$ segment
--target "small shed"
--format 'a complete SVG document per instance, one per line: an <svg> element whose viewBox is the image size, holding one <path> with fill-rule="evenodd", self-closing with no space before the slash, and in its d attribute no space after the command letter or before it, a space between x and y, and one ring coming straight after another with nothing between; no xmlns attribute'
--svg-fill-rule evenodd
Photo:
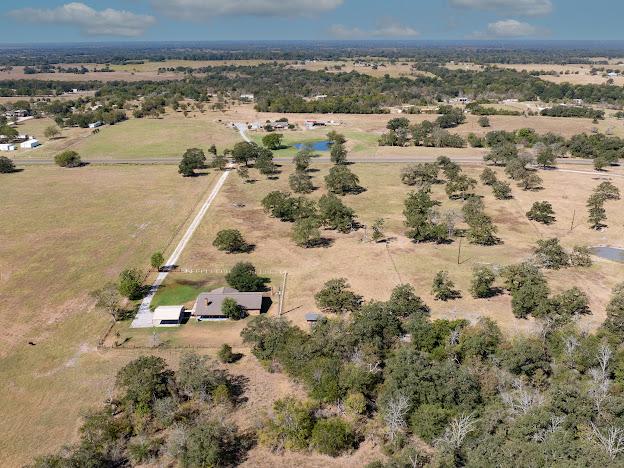
<svg viewBox="0 0 624 468"><path fill-rule="evenodd" d="M31 149L39 146L42 144L36 139L32 138L25 141L20 144L20 148L27 149Z"/></svg>
<svg viewBox="0 0 624 468"><path fill-rule="evenodd" d="M306 322L311 326L312 326L319 322L323 317L321 314L317 313L306 313L305 316Z"/></svg>
<svg viewBox="0 0 624 468"><path fill-rule="evenodd" d="M152 320L153 326L160 327L178 327L181 323L184 311L184 307L181 305L177 305L175 306L160 306L155 309Z"/></svg>
<svg viewBox="0 0 624 468"><path fill-rule="evenodd" d="M3 152L10 151L14 151L16 150L16 146L12 144L8 144L8 143L6 144L0 144L0 151L5 151Z"/></svg>

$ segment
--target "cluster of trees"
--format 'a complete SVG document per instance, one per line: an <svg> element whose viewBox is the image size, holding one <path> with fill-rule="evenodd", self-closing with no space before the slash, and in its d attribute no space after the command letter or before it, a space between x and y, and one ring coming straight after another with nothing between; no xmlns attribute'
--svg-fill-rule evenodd
<svg viewBox="0 0 624 468"><path fill-rule="evenodd" d="M117 373L115 389L102 408L87 411L81 427L79 443L67 446L59 453L36 458L32 468L76 466L134 466L151 463L164 464L176 463L185 467L229 466L239 463L250 446L249 439L239 431L236 426L226 421L227 414L235 408L240 394L240 387L228 373L219 369L208 358L195 354L186 354L181 357L178 371L172 371L161 357L143 356L127 364Z"/></svg>
<svg viewBox="0 0 624 468"><path fill-rule="evenodd" d="M603 110L597 110L590 107L578 106L566 106L560 105L540 111L542 116L561 117L576 117L596 119L597 120L604 119L605 113Z"/></svg>
<svg viewBox="0 0 624 468"><path fill-rule="evenodd" d="M464 173L459 165L453 162L448 157L440 156L435 163L421 163L404 168L401 173L401 180L407 185L420 187L418 191L408 194L403 213L405 217L405 224L408 229L406 235L416 242L434 242L441 243L449 241L455 233L455 224L460 216L454 212L440 213L437 208L441 203L431 198L431 185L442 183L438 176L440 169L446 179L445 190L450 199L460 199L464 201L462 209L463 219L468 225L467 236L470 242L482 245L493 245L500 241L495 235L497 230L491 218L485 214L483 201L471 193L476 186L478 182ZM492 184L496 182L494 173L494 180Z"/></svg>
<svg viewBox="0 0 624 468"><path fill-rule="evenodd" d="M344 233L350 232L356 225L355 211L348 207L335 195L330 193L322 196L317 203L302 196L294 197L285 192L274 191L263 197L262 204L264 210L272 216L286 222L293 222L293 239L298 246L311 247L325 243L320 231L320 226Z"/></svg>
<svg viewBox="0 0 624 468"><path fill-rule="evenodd" d="M528 166L533 163L533 158L528 155L520 155L519 151L514 143L504 142L493 147L484 157L484 162L490 162L497 166L504 165L506 174L513 180L524 190L536 190L542 187L542 179L537 175L535 170L529 169ZM545 164L543 165L548 165L554 162L554 158L550 152L545 151L544 158L539 160ZM488 180L492 182L491 174L487 173ZM495 181L490 184L494 185ZM547 162L545 158L549 158Z"/></svg>
<svg viewBox="0 0 624 468"><path fill-rule="evenodd" d="M281 318L257 317L241 333L257 358L274 372L281 370L304 385L312 401L278 400L272 415L259 428L259 443L275 450L316 450L334 456L352 449L361 439L373 439L381 443L390 461L370 463L369 467L422 466L484 466L528 464L547 467L559 463L588 465L621 463L624 455L624 398L618 388L623 384L624 352L616 349L624 333L624 286L617 286L607 308L609 317L604 327L595 335L582 334L573 324L574 316L589 313L586 295L576 287L552 297L541 271L527 263L504 268L500 276L512 294L517 316L535 315L542 330L539 336L505 338L492 320L482 319L472 325L463 320L429 320L427 307L410 285L398 285L387 302L367 302L351 291L345 279L330 280L315 297L321 309L339 314L337 318L321 320L308 334ZM492 286L496 276L490 268L477 267L470 291L476 297L487 297L497 291ZM454 288L447 275L440 271L434 285L443 296ZM317 415L332 420L322 427L326 435L322 440ZM430 445L433 451L412 441L413 434Z"/></svg>
<svg viewBox="0 0 624 468"><path fill-rule="evenodd" d="M620 192L618 188L610 182L606 181L598 185L588 199L587 203L588 213L588 218L591 228L598 230L607 226L603 223L607 220L606 210L604 207L605 202L611 200L620 200Z"/></svg>
<svg viewBox="0 0 624 468"><path fill-rule="evenodd" d="M454 109L442 115L435 122L431 122L426 120L419 124L410 125L409 121L406 117L392 119L387 123L388 132L382 135L379 139L379 146L405 146L410 143L416 146L435 147L445 147L460 148L465 146L466 142L461 136L448 132L445 128L453 127L464 121L465 117L462 112Z"/></svg>
<svg viewBox="0 0 624 468"><path fill-rule="evenodd" d="M482 105L488 102L483 102L479 101L477 102L473 102L466 105L466 109L470 111L471 114L483 116L500 115L515 116L522 115L522 112L508 109L491 107L486 106ZM490 125L481 125L485 127Z"/></svg>
<svg viewBox="0 0 624 468"><path fill-rule="evenodd" d="M496 199L501 200L508 200L513 198L512 190L510 184L504 181L498 180L497 173L492 169L487 167L481 172L480 179L483 184L491 187L493 193Z"/></svg>

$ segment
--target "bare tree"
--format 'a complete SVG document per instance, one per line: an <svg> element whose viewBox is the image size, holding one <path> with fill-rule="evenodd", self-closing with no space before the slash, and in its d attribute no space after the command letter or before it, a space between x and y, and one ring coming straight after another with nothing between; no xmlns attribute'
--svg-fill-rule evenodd
<svg viewBox="0 0 624 468"><path fill-rule="evenodd" d="M603 344L600 349L598 353L598 362L602 373L605 379L607 379L609 374L608 371L608 366L613 354L613 353L609 346L605 344Z"/></svg>
<svg viewBox="0 0 624 468"><path fill-rule="evenodd" d="M564 350L566 357L571 358L573 354L580 344L575 336L572 335L568 336L564 339Z"/></svg>
<svg viewBox="0 0 624 468"><path fill-rule="evenodd" d="M601 431L593 422L590 422L592 430L590 437L599 443L610 458L615 459L619 453L624 452L624 431L621 427L611 426L605 432Z"/></svg>
<svg viewBox="0 0 624 468"><path fill-rule="evenodd" d="M474 430L475 423L474 416L471 414L467 415L463 414L461 416L452 420L442 436L434 441L434 446L439 447L445 446L456 450L460 448L466 436Z"/></svg>
<svg viewBox="0 0 624 468"><path fill-rule="evenodd" d="M548 427L539 431L533 435L532 439L536 442L545 442L548 436L556 432L560 429L562 424L566 418L566 416L552 416Z"/></svg>
<svg viewBox="0 0 624 468"><path fill-rule="evenodd" d="M601 415L604 402L609 398L610 380L606 377L601 369L597 368L590 369L590 374L592 378L588 392L588 394L594 403L594 407L598 415Z"/></svg>
<svg viewBox="0 0 624 468"><path fill-rule="evenodd" d="M514 389L501 393L501 398L503 402L513 414L526 414L531 408L542 405L544 401L544 397L538 390L527 387L520 380L516 380L512 383Z"/></svg>
<svg viewBox="0 0 624 468"><path fill-rule="evenodd" d="M92 293L92 295L96 300L96 307L101 308L111 315L113 321L116 321L121 310L121 306L120 305L122 298L116 285L112 283L108 283L100 289Z"/></svg>
<svg viewBox="0 0 624 468"><path fill-rule="evenodd" d="M404 430L406 426L406 421L405 419L409 409L410 404L409 402L409 398L404 395L399 393L394 396L388 403L383 416L386 424L390 440L394 440L397 434Z"/></svg>

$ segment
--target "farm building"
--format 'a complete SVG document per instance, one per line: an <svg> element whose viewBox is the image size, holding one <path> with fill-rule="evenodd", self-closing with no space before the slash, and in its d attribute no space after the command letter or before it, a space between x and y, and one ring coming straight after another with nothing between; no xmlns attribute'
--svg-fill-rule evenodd
<svg viewBox="0 0 624 468"><path fill-rule="evenodd" d="M160 327L175 327L179 326L182 320L184 311L184 307L180 305L181 306L160 306L155 309L152 320L153 326Z"/></svg>
<svg viewBox="0 0 624 468"><path fill-rule="evenodd" d="M7 151L14 151L16 150L16 146L12 144L6 143L4 144L0 144L0 151L6 152Z"/></svg>
<svg viewBox="0 0 624 468"><path fill-rule="evenodd" d="M24 149L31 149L39 146L42 144L36 139L32 138L25 141L20 144L20 147Z"/></svg>
<svg viewBox="0 0 624 468"><path fill-rule="evenodd" d="M263 297L262 293L256 292L241 292L232 288L219 288L210 292L200 294L197 299L191 315L199 320L222 319L226 318L222 312L222 305L225 299L230 298L235 300L239 306L243 308L250 315L259 315L261 311Z"/></svg>

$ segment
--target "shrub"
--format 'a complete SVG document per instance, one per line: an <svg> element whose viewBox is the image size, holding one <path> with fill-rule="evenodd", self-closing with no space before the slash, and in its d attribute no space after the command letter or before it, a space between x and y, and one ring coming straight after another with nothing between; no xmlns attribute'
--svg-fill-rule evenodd
<svg viewBox="0 0 624 468"><path fill-rule="evenodd" d="M575 246L570 254L570 264L575 267L591 267L593 263L591 257L591 253L589 248L585 246Z"/></svg>
<svg viewBox="0 0 624 468"><path fill-rule="evenodd" d="M217 355L218 359L223 363L230 363L234 362L235 358L235 354L233 353L232 348L231 346L227 344L223 344L220 349Z"/></svg>
<svg viewBox="0 0 624 468"><path fill-rule="evenodd" d="M351 426L344 420L338 417L333 418L319 420L315 425L312 431L311 444L318 451L323 454L335 457L347 450L351 449L354 445L355 439Z"/></svg>
<svg viewBox="0 0 624 468"><path fill-rule="evenodd" d="M556 270L570 265L570 261L569 256L561 245L559 239L555 238L538 240L537 245L534 251L538 261L544 268Z"/></svg>
<svg viewBox="0 0 624 468"><path fill-rule="evenodd" d="M81 166L82 164L81 158L77 152L70 150L68 150L63 152L56 155L54 159L56 164L61 167L73 168Z"/></svg>
<svg viewBox="0 0 624 468"><path fill-rule="evenodd" d="M344 402L346 408L351 414L358 415L364 414L366 412L367 404L365 396L360 392L356 392L352 393L349 393L345 399Z"/></svg>

